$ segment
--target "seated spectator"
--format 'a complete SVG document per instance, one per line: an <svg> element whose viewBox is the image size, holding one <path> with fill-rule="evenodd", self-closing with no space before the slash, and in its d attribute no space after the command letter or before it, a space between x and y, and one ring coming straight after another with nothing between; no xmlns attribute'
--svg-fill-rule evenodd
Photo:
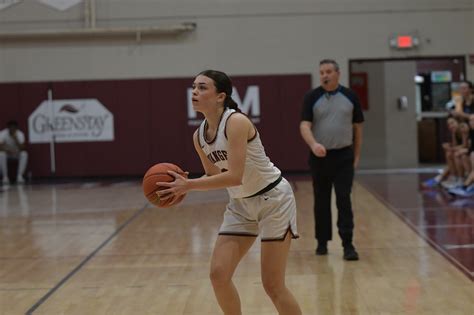
<svg viewBox="0 0 474 315"><path fill-rule="evenodd" d="M461 97L455 101L455 109L450 112L455 118L463 120L468 121L470 114L474 114L474 103L473 86L472 82L466 80L466 81L461 82L459 92Z"/></svg>
<svg viewBox="0 0 474 315"><path fill-rule="evenodd" d="M25 137L23 132L18 127L18 123L15 121L9 121L6 128L0 131L0 171L3 177L3 184L6 185L11 184L8 176L7 161L9 159L14 159L18 160L17 176L16 179L17 184L23 184L25 181L23 175L27 165L28 159L28 154L25 149Z"/></svg>
<svg viewBox="0 0 474 315"><path fill-rule="evenodd" d="M443 170L441 174L424 182L422 185L429 188L441 185L446 188L448 187L451 188L458 185L462 184L462 179L459 179L458 172L455 162L455 156L454 154L457 149L462 143L462 137L461 135L458 121L453 117L449 117L447 120L448 131L450 132L450 142L443 143L442 146L445 153L445 157L447 165Z"/></svg>
<svg viewBox="0 0 474 315"><path fill-rule="evenodd" d="M449 178L441 182L442 187L449 189L458 187L462 186L464 177L463 170L460 164L456 161L457 156L460 156L459 151L466 147L467 139L466 126L462 124L459 120L451 116L448 120L448 128L451 134L451 143L444 143L443 147L445 151L446 160L448 165Z"/></svg>
<svg viewBox="0 0 474 315"><path fill-rule="evenodd" d="M466 155L470 165L469 164L470 171L463 184L463 187L454 188L449 190L450 193L461 196L469 197L474 196L474 114L469 115L469 128L470 126L469 135L469 140L470 144L469 145L468 154Z"/></svg>
<svg viewBox="0 0 474 315"><path fill-rule="evenodd" d="M471 169L468 157L469 153L470 146L469 141L470 143L469 135L470 137L470 128L468 122L461 121L459 124L459 130L461 137L461 144L455 147L454 154L454 164L456 168L456 172L460 178L464 179L468 176ZM463 185L460 182L458 186Z"/></svg>

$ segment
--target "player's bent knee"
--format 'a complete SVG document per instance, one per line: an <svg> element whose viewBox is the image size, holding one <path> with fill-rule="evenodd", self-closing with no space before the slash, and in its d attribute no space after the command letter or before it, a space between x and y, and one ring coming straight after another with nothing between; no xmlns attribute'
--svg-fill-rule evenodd
<svg viewBox="0 0 474 315"><path fill-rule="evenodd" d="M225 268L224 268L220 266L211 266L209 277L211 281L214 286L220 286L228 284L231 280L232 276L230 272L226 272Z"/></svg>
<svg viewBox="0 0 474 315"><path fill-rule="evenodd" d="M285 288L284 283L281 281L276 280L271 278L272 277L263 277L262 282L263 286L266 293L272 300L277 298L284 292Z"/></svg>

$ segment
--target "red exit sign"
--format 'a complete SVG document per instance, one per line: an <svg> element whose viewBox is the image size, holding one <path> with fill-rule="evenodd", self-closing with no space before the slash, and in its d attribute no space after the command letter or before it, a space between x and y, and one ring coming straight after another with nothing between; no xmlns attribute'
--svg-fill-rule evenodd
<svg viewBox="0 0 474 315"><path fill-rule="evenodd" d="M412 48L413 46L413 37L411 36L398 36L397 39L397 47L400 48Z"/></svg>
<svg viewBox="0 0 474 315"><path fill-rule="evenodd" d="M393 36L390 40L390 46L397 49L411 49L416 48L419 44L419 40L416 36L410 35L395 35L397 36Z"/></svg>

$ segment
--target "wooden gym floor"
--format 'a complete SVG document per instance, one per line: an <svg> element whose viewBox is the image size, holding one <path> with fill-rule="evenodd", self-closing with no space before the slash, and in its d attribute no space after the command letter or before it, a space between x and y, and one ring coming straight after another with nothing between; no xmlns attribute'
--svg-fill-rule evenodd
<svg viewBox="0 0 474 315"><path fill-rule="evenodd" d="M227 198L226 191L191 192L179 206L167 209L157 209L146 204L138 181L127 181L48 184L2 187L0 194L0 314L130 314L197 315L220 314L208 276L209 260ZM400 175L357 175L353 195L353 202L356 220L355 241L361 260L356 262L343 262L341 245L337 235L330 244L328 256L314 256L315 242L313 236L312 190L309 178L291 178L298 204L298 227L301 238L293 241L287 268L287 283L300 303L304 314L317 315L357 314L362 315L397 315L406 314L437 315L474 314L473 250L474 206L469 200L459 201L457 206L444 203L434 192L419 191L419 183L422 179L416 174ZM237 269L234 279L241 296L244 315L268 315L277 313L261 287L259 257L260 244L258 240Z"/></svg>

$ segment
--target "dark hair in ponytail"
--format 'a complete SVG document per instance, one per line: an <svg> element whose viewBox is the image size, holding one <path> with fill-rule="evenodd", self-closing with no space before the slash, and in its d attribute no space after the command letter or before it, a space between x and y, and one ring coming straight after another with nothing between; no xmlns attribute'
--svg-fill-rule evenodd
<svg viewBox="0 0 474 315"><path fill-rule="evenodd" d="M215 86L218 93L225 93L226 97L224 103L224 107L236 110L238 112L242 112L238 107L237 103L231 98L232 92L232 83L230 78L223 72L215 70L206 70L199 73L198 75L202 75L207 77L213 80Z"/></svg>

